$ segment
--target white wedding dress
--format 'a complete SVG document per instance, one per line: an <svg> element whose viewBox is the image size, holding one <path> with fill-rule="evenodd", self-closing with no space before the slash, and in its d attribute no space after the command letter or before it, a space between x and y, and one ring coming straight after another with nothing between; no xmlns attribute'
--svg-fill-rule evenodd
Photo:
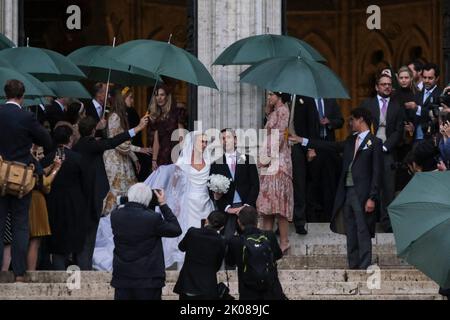
<svg viewBox="0 0 450 320"><path fill-rule="evenodd" d="M210 198L207 185L210 171L211 159L209 150L207 148L203 155L206 165L202 170L198 171L191 164L191 157L194 146L195 137L202 133L198 132L190 132L185 137L180 155L176 163L171 165L161 166L146 179L145 183L152 189L161 189L165 190L167 205L171 208L181 227L182 233L179 237L173 238L162 238L165 263L166 268L171 266L176 263L179 270L184 262L184 253L178 249L178 245L190 227L201 227L201 219L206 219L210 212L214 210L214 204ZM96 246L93 261L95 269L108 271L112 271L112 263L114 244L111 230L110 219L102 218L97 234Z"/></svg>

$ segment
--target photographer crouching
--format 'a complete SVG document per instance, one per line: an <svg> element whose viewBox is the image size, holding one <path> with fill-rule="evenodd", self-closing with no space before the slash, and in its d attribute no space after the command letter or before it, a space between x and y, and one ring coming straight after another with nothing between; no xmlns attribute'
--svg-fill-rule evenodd
<svg viewBox="0 0 450 320"><path fill-rule="evenodd" d="M111 286L115 288L115 300L161 300L162 289L165 285L165 270L163 249L161 237L176 237L182 234L181 226L166 203L164 190L154 190L161 210L161 214L147 208L153 198L152 191L148 186L142 183L137 183L128 190L128 202L111 212L111 224L115 246L113 260L113 270Z"/></svg>

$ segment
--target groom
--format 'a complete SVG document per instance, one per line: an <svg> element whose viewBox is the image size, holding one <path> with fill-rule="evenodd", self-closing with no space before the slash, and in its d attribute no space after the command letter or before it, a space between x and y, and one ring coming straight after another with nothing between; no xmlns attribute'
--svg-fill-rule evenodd
<svg viewBox="0 0 450 320"><path fill-rule="evenodd" d="M253 158L248 155L237 152L237 138L234 130L229 128L221 130L221 135L224 155L211 165L210 174L219 174L225 176L231 180L230 186L228 192L224 194L215 192L212 196L216 202L218 209L226 213L227 218L224 230L224 235L226 240L231 239L235 233L237 226L237 217L241 209L245 206L249 206L256 207L256 202L259 192L259 180L257 168Z"/></svg>

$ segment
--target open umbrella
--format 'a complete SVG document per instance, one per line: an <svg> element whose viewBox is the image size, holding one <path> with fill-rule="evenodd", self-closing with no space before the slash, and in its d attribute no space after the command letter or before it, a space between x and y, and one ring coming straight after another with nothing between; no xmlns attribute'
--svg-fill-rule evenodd
<svg viewBox="0 0 450 320"><path fill-rule="evenodd" d="M340 79L331 69L324 65L309 59L298 56L299 57L285 57L268 59L250 67L241 74L241 82L250 83L269 90L278 91L293 94L297 94L315 98L341 98L348 99L350 98L347 90Z"/></svg>
<svg viewBox="0 0 450 320"><path fill-rule="evenodd" d="M42 81L65 81L78 80L86 78L83 72L69 59L61 54L47 49L31 47L18 47L0 50L0 58L5 59L14 66L17 71L29 73Z"/></svg>
<svg viewBox="0 0 450 320"><path fill-rule="evenodd" d="M326 60L317 50L304 41L296 38L284 35L266 34L262 35L252 36L239 40L232 44L223 51L215 61L213 65L238 65L253 64L271 58L280 57L295 56L300 53L303 57L308 58L312 60L325 62Z"/></svg>
<svg viewBox="0 0 450 320"><path fill-rule="evenodd" d="M25 88L25 97L30 98L49 96L55 96L54 92L40 81L31 75L24 73L11 69L0 66L0 88L3 88L6 82L11 79L15 79L20 81L24 84ZM0 97L5 97L4 92L0 92Z"/></svg>
<svg viewBox="0 0 450 320"><path fill-rule="evenodd" d="M0 50L8 48L12 48L16 46L10 39L1 33L0 34Z"/></svg>
<svg viewBox="0 0 450 320"><path fill-rule="evenodd" d="M444 288L450 288L450 171L445 172L435 172L417 173L409 183L388 208L390 218L395 238L398 255L417 268Z"/></svg>
<svg viewBox="0 0 450 320"><path fill-rule="evenodd" d="M168 42L164 42L152 40L134 40L118 46L111 50L108 55L120 62L134 66L152 72L158 76L162 75L179 80L185 81L192 84L218 89L212 77L204 65L194 56L185 50L173 45Z"/></svg>
<svg viewBox="0 0 450 320"><path fill-rule="evenodd" d="M126 63L122 63L113 59L107 55L114 48L110 46L87 46L76 50L69 54L67 57L81 69L85 73L89 80L107 82L108 80L109 71L111 70L110 78L109 80L113 83L132 86L147 85L151 85L155 84L156 76L154 73L144 70Z"/></svg>
<svg viewBox="0 0 450 320"><path fill-rule="evenodd" d="M76 98L81 99L92 99L92 97L82 84L76 81L56 81L52 82L44 82L44 84L50 88L54 92L56 97Z"/></svg>

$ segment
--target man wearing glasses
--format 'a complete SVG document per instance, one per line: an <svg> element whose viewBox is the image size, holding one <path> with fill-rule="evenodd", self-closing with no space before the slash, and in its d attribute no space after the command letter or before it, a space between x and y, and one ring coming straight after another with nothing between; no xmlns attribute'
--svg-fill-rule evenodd
<svg viewBox="0 0 450 320"><path fill-rule="evenodd" d="M392 229L387 210L388 205L393 201L395 194L395 174L396 166L395 151L403 136L403 131L404 111L400 106L397 101L392 99L392 78L386 74L381 74L377 79L375 88L377 93L376 97L367 99L360 106L370 110L373 117L371 130L375 136L382 140L383 144L383 164L381 190L380 222L385 232L392 232Z"/></svg>

